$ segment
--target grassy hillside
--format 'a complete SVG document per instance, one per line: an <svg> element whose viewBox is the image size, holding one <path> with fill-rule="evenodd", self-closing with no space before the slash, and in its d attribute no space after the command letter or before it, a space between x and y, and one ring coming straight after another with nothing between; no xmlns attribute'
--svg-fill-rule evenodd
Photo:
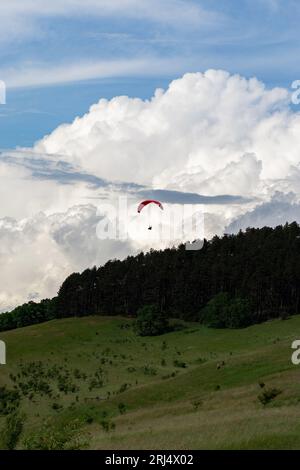
<svg viewBox="0 0 300 470"><path fill-rule="evenodd" d="M300 315L284 321L278 320L240 330L213 330L194 324L185 324L183 329L157 337L138 338L132 329L132 320L118 317L91 317L57 320L4 333L0 337L7 344L7 366L0 366L0 387L5 385L12 391L14 386L21 394L19 413L26 416L17 448L49 448L136 449L239 449L300 448L300 368L291 364L291 342L300 337ZM274 387L281 392L270 403L263 405L258 399L258 395ZM7 416L0 416L0 428L5 429Z"/></svg>

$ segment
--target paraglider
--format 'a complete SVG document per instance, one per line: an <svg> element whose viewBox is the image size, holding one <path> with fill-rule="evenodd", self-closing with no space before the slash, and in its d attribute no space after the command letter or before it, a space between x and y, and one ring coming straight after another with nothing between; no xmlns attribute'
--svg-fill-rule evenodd
<svg viewBox="0 0 300 470"><path fill-rule="evenodd" d="M151 203L157 204L160 208L161 209L163 210L163 207L160 201L156 200L152 200L148 199L150 200L145 200L140 203L137 210L139 214L141 212L144 207Z"/></svg>
<svg viewBox="0 0 300 470"><path fill-rule="evenodd" d="M142 213L141 212L145 206L152 203L157 205L159 206L161 210L163 210L163 206L160 201L156 200L148 199L150 200L145 200L140 203L137 210L138 213ZM150 225L148 228L148 230L152 230L152 226Z"/></svg>

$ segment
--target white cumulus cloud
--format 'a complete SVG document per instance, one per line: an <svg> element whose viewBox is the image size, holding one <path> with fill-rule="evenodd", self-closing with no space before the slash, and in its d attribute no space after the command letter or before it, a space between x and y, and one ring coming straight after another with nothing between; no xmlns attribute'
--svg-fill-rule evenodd
<svg viewBox="0 0 300 470"><path fill-rule="evenodd" d="M0 254L1 274L0 311L4 311L27 300L38 299L56 295L59 285L66 276L74 271L81 271L88 267L103 264L110 257L121 258L134 251L129 242L114 240L103 240L101 244L96 234L96 228L102 216L98 215L95 206L87 204L73 207L64 212L47 215L41 212L32 217L18 221L12 218L0 218Z"/></svg>
<svg viewBox="0 0 300 470"><path fill-rule="evenodd" d="M76 118L72 123L64 124L38 142L30 152L38 160L50 155L56 172L41 179L31 168L6 161L0 164L3 180L1 195L7 202L1 209L0 253L5 267L0 274L1 290L0 305L13 305L32 293L42 296L53 295L67 274L115 257L121 257L152 244L160 245L150 239L140 240L134 229L129 241L117 241L101 240L96 237L96 227L103 201L115 201L120 193L126 196L126 187L116 191L117 182L127 182L133 204L137 202L138 195L132 191L133 183L152 189L196 193L208 196L243 196L249 203L229 202L225 205L213 201L205 207L205 236L209 236L249 225L274 225L295 219L299 221L300 187L300 114L289 107L289 91L282 88L268 89L256 78L248 79L219 70L209 70L204 73L190 73L172 82L166 90L157 90L150 101L119 96L110 100L100 99L84 116ZM113 182L102 188L94 188L87 184L88 178L63 184L60 172L62 158L67 168L74 168L81 173Z"/></svg>
<svg viewBox="0 0 300 470"><path fill-rule="evenodd" d="M275 181L286 178L299 161L300 141L299 137L300 115L290 110L288 90L281 88L268 89L255 78L249 80L223 71L210 70L205 73L187 74L171 83L167 90L157 90L152 100L133 99L123 96L108 100L102 99L90 108L86 115L76 118L73 123L63 125L37 143L34 150L40 153L63 154L67 161L83 168L92 174L112 180L120 180L153 186L151 187L196 192L209 195L227 193L254 196L265 195L266 187L272 187Z"/></svg>

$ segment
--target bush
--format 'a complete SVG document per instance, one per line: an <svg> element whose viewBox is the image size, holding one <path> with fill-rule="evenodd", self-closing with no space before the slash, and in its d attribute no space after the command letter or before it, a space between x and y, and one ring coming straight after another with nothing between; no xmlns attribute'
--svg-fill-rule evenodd
<svg viewBox="0 0 300 470"><path fill-rule="evenodd" d="M258 395L258 399L264 406L266 405L279 395L281 392L282 394L281 390L274 388L270 389L265 389L265 391Z"/></svg>
<svg viewBox="0 0 300 470"><path fill-rule="evenodd" d="M100 423L104 431L107 432L113 431L115 428L115 423L105 420L102 420Z"/></svg>
<svg viewBox="0 0 300 470"><path fill-rule="evenodd" d="M165 380L167 379L176 377L176 376L178 373L178 371L174 372L171 372L173 373L162 376L162 379Z"/></svg>
<svg viewBox="0 0 300 470"><path fill-rule="evenodd" d="M251 308L250 303L247 299L239 298L241 297L231 298L227 293L221 292L210 300L200 313L200 318L201 322L212 328L240 328L245 327L251 324Z"/></svg>
<svg viewBox="0 0 300 470"><path fill-rule="evenodd" d="M3 431L2 431L0 436L1 448L7 450L14 450L18 442L23 429L24 419L25 421L25 416L15 412L6 417L5 426Z"/></svg>
<svg viewBox="0 0 300 470"><path fill-rule="evenodd" d="M18 408L20 401L20 396L18 391L13 390L9 390L5 387L0 387L0 415L7 415L13 412Z"/></svg>
<svg viewBox="0 0 300 470"><path fill-rule="evenodd" d="M156 369L150 366L146 365L143 369L143 373L146 375L153 376L157 375L157 373Z"/></svg>
<svg viewBox="0 0 300 470"><path fill-rule="evenodd" d="M181 368L185 368L187 367L186 363L182 361L174 360L173 363L175 367Z"/></svg>
<svg viewBox="0 0 300 470"><path fill-rule="evenodd" d="M120 414L124 414L126 411L126 405L124 403L120 403L119 402L118 407Z"/></svg>
<svg viewBox="0 0 300 470"><path fill-rule="evenodd" d="M121 385L118 392L121 393L125 392L129 387L130 385L126 383L125 383Z"/></svg>
<svg viewBox="0 0 300 470"><path fill-rule="evenodd" d="M85 423L90 424L92 424L94 420L95 419L91 416L89 415L85 417Z"/></svg>
<svg viewBox="0 0 300 470"><path fill-rule="evenodd" d="M159 335L165 333L169 330L169 325L168 320L164 314L154 305L147 305L137 311L137 318L135 326L136 331L138 335L143 336L154 336Z"/></svg>
<svg viewBox="0 0 300 470"><path fill-rule="evenodd" d="M62 407L62 405L58 404L60 403L54 402L51 406L53 410L57 411L61 409Z"/></svg>
<svg viewBox="0 0 300 470"><path fill-rule="evenodd" d="M199 400L192 402L192 405L195 411L197 411L199 407L201 407L203 403L203 401L202 400Z"/></svg>

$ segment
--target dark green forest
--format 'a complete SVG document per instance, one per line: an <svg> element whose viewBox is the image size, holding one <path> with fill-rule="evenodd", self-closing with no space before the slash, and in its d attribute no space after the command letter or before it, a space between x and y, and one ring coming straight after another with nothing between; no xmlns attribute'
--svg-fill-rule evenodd
<svg viewBox="0 0 300 470"><path fill-rule="evenodd" d="M147 305L153 305L167 317L198 321L213 327L227 327L232 328L243 327L278 317L286 318L287 316L300 313L300 228L297 222L274 228L266 227L259 229L250 228L235 235L216 236L209 241L205 240L203 248L198 251L186 251L184 245L164 250L141 253L136 256L130 256L123 260L111 260L103 266L87 269L81 273L73 273L63 283L55 299L47 299L38 303L30 302L0 316L0 331L42 322L55 318L92 315L119 315L136 316L139 309Z"/></svg>

